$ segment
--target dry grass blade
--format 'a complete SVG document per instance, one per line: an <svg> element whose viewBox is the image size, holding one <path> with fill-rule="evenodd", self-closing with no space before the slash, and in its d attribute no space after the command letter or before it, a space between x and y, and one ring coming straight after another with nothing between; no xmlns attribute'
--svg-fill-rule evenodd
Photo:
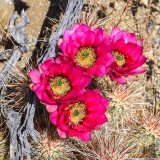
<svg viewBox="0 0 160 160"><path fill-rule="evenodd" d="M31 80L29 76L29 72L33 69L33 65L28 63L24 62L26 67L22 69L23 68L19 69L17 67L14 73L15 74L10 74L8 79L7 80L5 85L6 87L6 93L3 95L2 99L3 105L4 103L6 107L11 107L15 109L21 110L25 107L29 100L30 96L29 97L30 93L31 90L29 86L31 84Z"/></svg>
<svg viewBox="0 0 160 160"><path fill-rule="evenodd" d="M106 28L106 26L107 22L112 18L106 17L101 18L103 17L97 13L101 12L100 13L102 12L99 6L97 6L91 5L89 2L88 7L84 7L84 8L79 17L77 23L82 24L82 23L94 28L96 28L100 27L104 29Z"/></svg>
<svg viewBox="0 0 160 160"><path fill-rule="evenodd" d="M126 5L123 11L117 24L117 27L119 25L121 21L123 16L126 11L132 4L134 0L129 0Z"/></svg>

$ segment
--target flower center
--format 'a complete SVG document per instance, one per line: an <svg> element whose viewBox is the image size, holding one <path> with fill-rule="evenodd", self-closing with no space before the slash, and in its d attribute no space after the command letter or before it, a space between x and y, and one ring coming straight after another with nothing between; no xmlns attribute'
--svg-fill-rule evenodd
<svg viewBox="0 0 160 160"><path fill-rule="evenodd" d="M123 56L120 55L116 56L116 59L119 61L123 60L122 59L122 57Z"/></svg>
<svg viewBox="0 0 160 160"><path fill-rule="evenodd" d="M71 104L69 107L73 108L70 110L70 119L73 124L73 125L77 126L79 123L83 121L83 120L86 116L86 108L85 104L84 104L80 102L76 102L75 104Z"/></svg>
<svg viewBox="0 0 160 160"><path fill-rule="evenodd" d="M90 54L86 51L85 50L82 54L83 59L84 58L87 58L89 55Z"/></svg>
<svg viewBox="0 0 160 160"><path fill-rule="evenodd" d="M125 55L122 54L116 51L114 52L113 53L113 54L115 58L115 60L119 67L122 67L126 62L126 60Z"/></svg>
<svg viewBox="0 0 160 160"><path fill-rule="evenodd" d="M74 110L73 116L74 115L75 116L79 116L80 112L78 110Z"/></svg>
<svg viewBox="0 0 160 160"><path fill-rule="evenodd" d="M56 99L60 98L68 93L71 89L69 81L67 79L60 76L58 76L54 78L51 78L49 82L51 91L55 94L55 98L58 98Z"/></svg>
<svg viewBox="0 0 160 160"><path fill-rule="evenodd" d="M61 86L63 84L62 81L63 80L58 79L57 81L56 79L56 84L57 86Z"/></svg>
<svg viewBox="0 0 160 160"><path fill-rule="evenodd" d="M77 64L83 67L88 68L89 68L95 64L96 58L96 54L94 50L94 48L90 47L81 47L75 55L75 60Z"/></svg>

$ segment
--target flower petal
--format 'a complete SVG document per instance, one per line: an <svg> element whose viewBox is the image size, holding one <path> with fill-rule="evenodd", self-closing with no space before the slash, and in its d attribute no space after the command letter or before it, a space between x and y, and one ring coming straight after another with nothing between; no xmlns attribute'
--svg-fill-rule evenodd
<svg viewBox="0 0 160 160"><path fill-rule="evenodd" d="M87 141L89 141L91 137L91 133L89 132L77 132L76 130L72 129L70 129L69 132L68 132L70 137L72 137L76 136L83 141L89 142Z"/></svg>
<svg viewBox="0 0 160 160"><path fill-rule="evenodd" d="M50 114L50 119L53 124L57 126L58 124L58 118L59 116L58 111L55 111Z"/></svg>
<svg viewBox="0 0 160 160"><path fill-rule="evenodd" d="M107 75L109 70L107 70L106 66L98 66L93 69L95 69L94 72L94 76L99 77L101 77Z"/></svg>
<svg viewBox="0 0 160 160"><path fill-rule="evenodd" d="M137 39L134 33L130 33L126 34L128 35L128 41L126 42L131 42L137 44Z"/></svg>
<svg viewBox="0 0 160 160"><path fill-rule="evenodd" d="M37 84L31 83L30 86L33 91L35 91L42 85L39 83L35 83Z"/></svg>
<svg viewBox="0 0 160 160"><path fill-rule="evenodd" d="M51 113L57 110L58 106L59 105L54 104L56 105L46 105L46 108L49 113Z"/></svg>
<svg viewBox="0 0 160 160"><path fill-rule="evenodd" d="M116 80L118 83L123 84L123 85L127 83L127 79L126 81L124 78L116 76L114 73L113 74L111 70L109 73L109 74L112 80Z"/></svg>
<svg viewBox="0 0 160 160"><path fill-rule="evenodd" d="M97 124L99 125L103 124L108 121L108 120L105 114L103 115L101 115L97 120Z"/></svg>
<svg viewBox="0 0 160 160"><path fill-rule="evenodd" d="M75 23L72 28L73 32L74 31L79 28L80 24Z"/></svg>
<svg viewBox="0 0 160 160"><path fill-rule="evenodd" d="M59 121L59 129L64 130L62 131L66 131L70 128L69 127L66 120L67 114L66 116L67 112L63 111L60 116ZM68 114L70 113L69 111Z"/></svg>
<svg viewBox="0 0 160 160"><path fill-rule="evenodd" d="M72 128L79 132L83 132L81 131L86 132L87 132L91 130L90 128L84 125L79 125L75 127L73 124Z"/></svg>
<svg viewBox="0 0 160 160"><path fill-rule="evenodd" d="M81 45L84 46L91 46L95 43L96 37L95 38L95 33L91 31L87 31L89 32L83 33L85 34L81 36L80 41Z"/></svg>
<svg viewBox="0 0 160 160"><path fill-rule="evenodd" d="M113 27L111 35L111 39L112 38L119 32L120 32L120 29L116 26L114 27Z"/></svg>
<svg viewBox="0 0 160 160"><path fill-rule="evenodd" d="M101 45L101 43L103 39L103 32L102 28L97 28L92 31L94 32L96 37L95 41L95 45L93 46L98 46L100 43Z"/></svg>
<svg viewBox="0 0 160 160"><path fill-rule="evenodd" d="M137 68L127 73L128 74L135 75L140 74L146 72L146 69L142 67L138 67L140 68Z"/></svg>
<svg viewBox="0 0 160 160"><path fill-rule="evenodd" d="M47 59L44 63L39 65L40 68L43 72L48 70L53 63L54 63L54 59L50 57L50 58Z"/></svg>
<svg viewBox="0 0 160 160"><path fill-rule="evenodd" d="M82 24L76 29L82 31L84 33L90 30L90 27L84 24Z"/></svg>
<svg viewBox="0 0 160 160"><path fill-rule="evenodd" d="M142 48L143 46L143 40L139 40L141 41L138 41L137 45L141 46Z"/></svg>
<svg viewBox="0 0 160 160"><path fill-rule="evenodd" d="M84 90L82 89L78 89L74 88L76 89L72 89L67 95L60 99L64 100L77 97L83 94L84 92Z"/></svg>
<svg viewBox="0 0 160 160"><path fill-rule="evenodd" d="M60 46L63 41L62 37L61 39L60 37L58 40L58 46Z"/></svg>
<svg viewBox="0 0 160 160"><path fill-rule="evenodd" d="M41 86L35 90L34 91L37 96L40 100L43 100L43 98L45 91L45 87L43 86ZM34 87L34 86L33 85L33 87Z"/></svg>
<svg viewBox="0 0 160 160"><path fill-rule="evenodd" d="M69 29L66 29L63 36L63 41L67 41L70 40L70 36L72 35L74 31Z"/></svg>
<svg viewBox="0 0 160 160"><path fill-rule="evenodd" d="M91 133L90 132L87 132L83 133L78 133L77 137L83 141L89 142L91 137Z"/></svg>
<svg viewBox="0 0 160 160"><path fill-rule="evenodd" d="M125 31L121 31L119 32L113 37L112 42L115 43L120 40L124 40L125 43L129 42L128 41L128 37L126 32Z"/></svg>
<svg viewBox="0 0 160 160"><path fill-rule="evenodd" d="M40 76L41 78L41 76L40 72L36 69L35 69L29 72L29 74L31 79L33 83L40 83L41 81Z"/></svg>
<svg viewBox="0 0 160 160"><path fill-rule="evenodd" d="M97 124L97 120L94 114L90 114L92 115L87 115L84 120L83 122L83 126L84 125L92 129L94 129L94 128Z"/></svg>
<svg viewBox="0 0 160 160"><path fill-rule="evenodd" d="M67 132L60 130L62 129L57 128L58 133L61 138L66 138L67 136Z"/></svg>

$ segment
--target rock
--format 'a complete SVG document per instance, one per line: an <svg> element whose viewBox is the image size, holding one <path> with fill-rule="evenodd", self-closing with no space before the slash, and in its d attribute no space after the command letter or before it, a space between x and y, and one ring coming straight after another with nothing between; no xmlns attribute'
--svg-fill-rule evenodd
<svg viewBox="0 0 160 160"><path fill-rule="evenodd" d="M158 13L155 19L155 23L157 24L160 24L160 15Z"/></svg>
<svg viewBox="0 0 160 160"><path fill-rule="evenodd" d="M4 2L9 4L12 5L13 5L13 1L11 0L4 0Z"/></svg>
<svg viewBox="0 0 160 160"><path fill-rule="evenodd" d="M147 8L148 6L148 0L140 0L140 2L138 3L145 5Z"/></svg>

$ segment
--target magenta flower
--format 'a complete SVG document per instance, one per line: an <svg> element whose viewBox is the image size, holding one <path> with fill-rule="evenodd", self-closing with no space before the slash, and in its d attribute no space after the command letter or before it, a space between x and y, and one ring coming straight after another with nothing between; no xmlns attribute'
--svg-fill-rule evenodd
<svg viewBox="0 0 160 160"><path fill-rule="evenodd" d="M115 58L115 62L111 65L111 68L109 74L112 80L115 80L120 83L123 84L127 83L126 79L122 78L125 77L131 78L133 77L129 75L134 75L142 73L146 71L146 69L142 67L141 66L145 63L147 58L142 55L143 51L143 42L141 41L137 41L137 39L134 33L128 33L124 31L119 31L121 30L117 27L115 27L112 29L111 38L113 46L112 51L112 52Z"/></svg>
<svg viewBox="0 0 160 160"><path fill-rule="evenodd" d="M70 99L74 98L84 93L84 88L85 88L90 84L91 80L92 79L88 76L84 75L84 73L80 70L74 67L71 63L67 63L63 62L64 63L58 63L52 58L48 58L44 63L39 65L39 72L37 69L33 70L29 73L32 81L31 88L35 93L41 101L42 103L46 105L48 112L52 112L57 109L57 103L65 103L70 101Z"/></svg>
<svg viewBox="0 0 160 160"><path fill-rule="evenodd" d="M57 130L61 138L66 138L67 134L71 137L77 136L79 138L84 141L89 141L91 136L91 135L90 131L94 129L99 129L101 124L102 124L108 121L106 116L105 113L106 112L109 105L109 100L101 96L98 89L92 90L88 89L84 94L80 96L70 103L65 104L61 104L58 110L54 111L50 116L50 119L53 124L57 126Z"/></svg>
<svg viewBox="0 0 160 160"><path fill-rule="evenodd" d="M109 71L109 67L112 63L114 61L114 57L112 54L112 50L111 52L112 46L110 41L110 37L104 32L103 32L102 28L98 28L94 29L84 24L78 25L80 24L74 24L74 25L71 30L69 29L66 30L63 36L63 40L61 39L59 40L59 44L63 52L63 54L62 54L66 60L74 62L77 68L79 68L84 71L87 75L91 75L96 77L98 76L102 76L107 75Z"/></svg>

